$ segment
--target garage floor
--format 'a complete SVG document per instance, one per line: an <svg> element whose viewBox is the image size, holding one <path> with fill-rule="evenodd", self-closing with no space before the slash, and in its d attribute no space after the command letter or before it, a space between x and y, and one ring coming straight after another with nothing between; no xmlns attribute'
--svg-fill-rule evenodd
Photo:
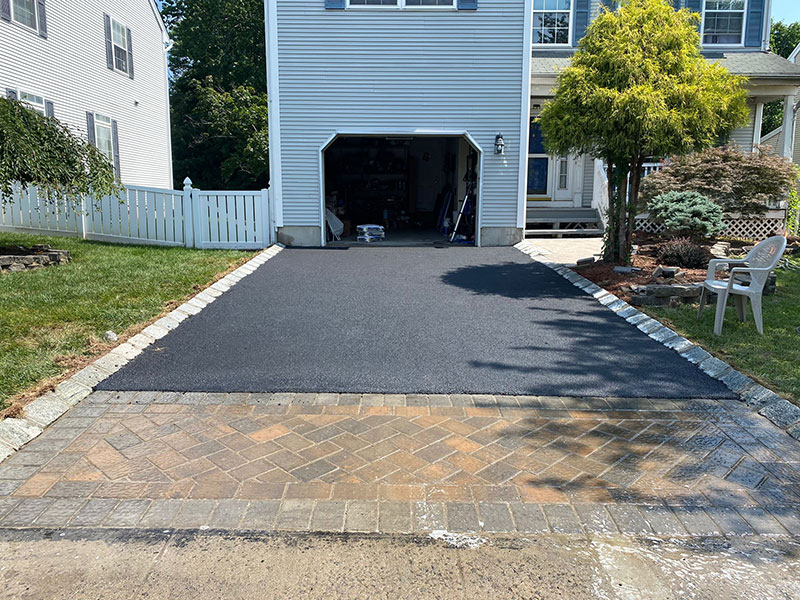
<svg viewBox="0 0 800 600"><path fill-rule="evenodd" d="M100 385L100 389L226 392L296 392L478 394L683 398L720 398L733 396L723 385L636 329L556 274L512 248L373 248L287 249Z"/></svg>

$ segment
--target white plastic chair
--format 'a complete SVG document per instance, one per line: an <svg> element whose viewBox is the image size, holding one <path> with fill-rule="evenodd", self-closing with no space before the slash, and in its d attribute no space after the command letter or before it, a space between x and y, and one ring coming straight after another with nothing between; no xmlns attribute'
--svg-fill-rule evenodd
<svg viewBox="0 0 800 600"><path fill-rule="evenodd" d="M763 335L762 294L770 273L778 264L786 248L786 239L782 236L774 236L759 243L750 251L744 259L714 259L709 262L707 278L703 284L698 314L698 318L702 316L705 304L710 293L718 293L714 331L715 335L721 335L724 315L729 295L733 295L739 319L743 323L746 319L746 304L749 297L758 332ZM731 267L729 279L716 280L716 270L723 265ZM751 276L749 285L742 285L733 281L738 273L747 273Z"/></svg>

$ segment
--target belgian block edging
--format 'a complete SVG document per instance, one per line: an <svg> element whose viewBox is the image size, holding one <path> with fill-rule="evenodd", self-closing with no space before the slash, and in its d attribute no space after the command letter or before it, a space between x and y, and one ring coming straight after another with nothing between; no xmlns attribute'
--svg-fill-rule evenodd
<svg viewBox="0 0 800 600"><path fill-rule="evenodd" d="M560 264L540 260L534 242L524 241L517 244L515 248L554 271L655 340L676 352L711 377L721 381L745 403L751 408L796 439L800 441L800 408L761 385L671 329L572 270Z"/></svg>
<svg viewBox="0 0 800 600"><path fill-rule="evenodd" d="M275 243L250 260L193 297L134 336L56 386L55 390L45 393L24 407L21 418L8 418L0 422L0 463L43 432L45 428L90 394L96 386L139 355L144 349L176 328L182 321L198 313L241 280L282 250L285 246Z"/></svg>

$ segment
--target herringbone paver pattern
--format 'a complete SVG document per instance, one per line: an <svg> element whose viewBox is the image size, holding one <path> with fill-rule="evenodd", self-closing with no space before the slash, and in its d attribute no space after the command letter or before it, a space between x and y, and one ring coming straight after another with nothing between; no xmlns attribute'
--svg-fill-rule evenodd
<svg viewBox="0 0 800 600"><path fill-rule="evenodd" d="M592 399L474 396L412 396L311 394L95 394L0 467L0 526L225 527L370 531L411 531L446 527L454 531L579 533L585 531L681 535L709 533L800 533L800 445L738 402Z"/></svg>

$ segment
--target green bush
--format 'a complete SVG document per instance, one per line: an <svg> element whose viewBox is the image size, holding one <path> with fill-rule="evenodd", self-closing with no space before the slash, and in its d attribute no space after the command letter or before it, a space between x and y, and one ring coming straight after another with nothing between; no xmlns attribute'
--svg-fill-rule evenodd
<svg viewBox="0 0 800 600"><path fill-rule="evenodd" d="M711 237L721 232L726 228L722 220L723 212L721 207L706 197L696 192L670 192L657 196L649 202L648 207L650 220L664 226L668 232L684 236Z"/></svg>
<svg viewBox="0 0 800 600"><path fill-rule="evenodd" d="M789 235L794 236L800 235L800 193L796 186L789 195L787 212L786 231ZM800 168L797 169L800 173Z"/></svg>
<svg viewBox="0 0 800 600"><path fill-rule="evenodd" d="M660 250L659 260L663 265L690 268L704 268L708 263L710 256L707 250L696 244L689 238L676 238L665 243Z"/></svg>

